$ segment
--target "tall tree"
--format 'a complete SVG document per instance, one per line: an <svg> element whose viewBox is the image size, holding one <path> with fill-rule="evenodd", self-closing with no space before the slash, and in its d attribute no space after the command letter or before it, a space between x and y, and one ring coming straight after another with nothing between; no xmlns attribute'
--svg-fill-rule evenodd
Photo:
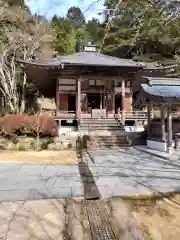
<svg viewBox="0 0 180 240"><path fill-rule="evenodd" d="M55 15L52 20L52 27L54 31L55 35L55 39L54 46L55 50L59 52L61 54L69 54L75 52L76 42L76 36L75 32L74 27L71 21L68 20L63 18L59 18L59 20Z"/></svg>
<svg viewBox="0 0 180 240"><path fill-rule="evenodd" d="M87 24L86 23L84 15L79 7L71 7L68 9L67 16L66 16L68 20L72 21L74 25L76 28L83 27Z"/></svg>
<svg viewBox="0 0 180 240"><path fill-rule="evenodd" d="M102 27L98 19L94 18L93 19L88 21L86 27L87 31L91 37L93 43L98 43L101 39L101 29Z"/></svg>
<svg viewBox="0 0 180 240"><path fill-rule="evenodd" d="M79 45L80 43L80 46L84 46L88 44L89 41L90 43L92 39L90 35L85 27L81 27L81 28L76 29L76 41Z"/></svg>
<svg viewBox="0 0 180 240"><path fill-rule="evenodd" d="M14 104L13 108L23 113L25 109L25 100L27 88L27 78L25 74L20 70L18 62L15 60L20 59L27 60L31 56L38 52L43 52L48 49L48 43L51 49L52 49L51 45L53 40L51 30L47 24L41 24L25 9L18 6L13 6L9 7L7 6L2 9L0 16L0 39L1 43L0 48L0 54L2 55L0 63L1 67L0 77L1 91L6 100L7 105L8 105L12 111L12 105ZM13 103L9 97L11 94L14 99ZM19 105L15 106L17 102L17 99L19 99ZM21 90L16 92L18 85ZM20 93L21 94L15 97L15 93ZM7 84L9 84L10 88L7 88ZM44 48L45 44L46 45L45 49ZM4 81L7 80L7 83Z"/></svg>

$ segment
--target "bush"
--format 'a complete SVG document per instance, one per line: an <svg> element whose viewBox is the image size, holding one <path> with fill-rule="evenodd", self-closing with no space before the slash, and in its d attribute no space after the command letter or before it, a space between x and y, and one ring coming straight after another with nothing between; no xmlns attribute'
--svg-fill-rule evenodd
<svg viewBox="0 0 180 240"><path fill-rule="evenodd" d="M20 145L18 148L19 151L26 151L26 149L24 145Z"/></svg>
<svg viewBox="0 0 180 240"><path fill-rule="evenodd" d="M34 115L30 116L22 115L11 115L0 118L0 127L1 135L6 137L15 135L22 136L32 136L36 137L37 136L44 137L48 136L49 137L53 137L58 136L58 127L56 122L52 117L44 115Z"/></svg>

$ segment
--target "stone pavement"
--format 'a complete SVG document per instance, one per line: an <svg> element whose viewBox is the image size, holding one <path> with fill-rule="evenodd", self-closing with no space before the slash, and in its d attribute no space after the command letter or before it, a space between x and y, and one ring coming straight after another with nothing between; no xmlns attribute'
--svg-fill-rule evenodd
<svg viewBox="0 0 180 240"><path fill-rule="evenodd" d="M89 168L92 173L97 187L102 198L106 198L112 196L121 195L119 196L128 195L133 195L159 193L159 192L164 193L169 192L180 191L180 161L175 161L167 160L153 156L147 153L142 152L134 148L125 149L119 148L120 149L108 150L99 150L89 151L89 157L87 153L85 157L89 160Z"/></svg>
<svg viewBox="0 0 180 240"><path fill-rule="evenodd" d="M92 150L88 153L84 154L84 159L86 163L74 165L40 165L5 163L0 162L0 201L34 200L42 199L71 197L92 198L99 197L106 198L112 196L117 196L155 193L159 192L180 191L180 161L174 161L162 159L140 151L134 148L119 148L117 149Z"/></svg>
<svg viewBox="0 0 180 240"><path fill-rule="evenodd" d="M84 193L83 186L79 172L78 165L44 165L26 164L4 163L0 163L0 201L4 201L29 200L33 200L53 198L74 197L83 196Z"/></svg>
<svg viewBox="0 0 180 240"><path fill-rule="evenodd" d="M143 145L141 146L137 146L135 147L136 149L142 151L140 152L144 152L160 158L164 158L163 159L175 161L180 160L180 150L178 149L173 149L172 153L164 152L158 150L152 149L146 146L147 145Z"/></svg>
<svg viewBox="0 0 180 240"><path fill-rule="evenodd" d="M94 233L97 239L107 239L108 235L108 239L131 240L137 239L138 240L143 240L147 239L141 230L139 225L133 217L126 205L122 200L117 197L102 201L86 201L77 198L65 199L56 199L42 200L28 201L6 202L0 202L0 240L7 240L63 240L67 239L80 240L86 240L95 239L93 237ZM117 238L115 238L108 234L112 228ZM97 224L100 220L101 217L101 225ZM93 209L93 213L92 215L91 209Z"/></svg>

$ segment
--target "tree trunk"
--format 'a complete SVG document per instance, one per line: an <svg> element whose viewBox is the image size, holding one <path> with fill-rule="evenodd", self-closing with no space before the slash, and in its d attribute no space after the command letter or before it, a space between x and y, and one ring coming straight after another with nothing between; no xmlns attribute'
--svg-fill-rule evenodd
<svg viewBox="0 0 180 240"><path fill-rule="evenodd" d="M24 72L23 81L22 90L21 103L20 110L20 114L23 114L25 110L25 89L27 81L27 77L25 73Z"/></svg>

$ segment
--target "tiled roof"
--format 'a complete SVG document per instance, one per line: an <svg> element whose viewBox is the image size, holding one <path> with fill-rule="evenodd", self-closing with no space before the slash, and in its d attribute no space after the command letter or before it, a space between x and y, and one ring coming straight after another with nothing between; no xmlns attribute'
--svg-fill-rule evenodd
<svg viewBox="0 0 180 240"><path fill-rule="evenodd" d="M155 97L160 98L164 100L169 100L180 99L180 78L178 79L179 78L172 79L174 78L148 78L149 82L146 84L141 84L142 88L146 95L149 100L151 100L151 97Z"/></svg>
<svg viewBox="0 0 180 240"><path fill-rule="evenodd" d="M145 77L146 80L147 78L148 84L149 85L160 85L175 86L180 86L180 78L173 78L163 77L165 78L159 77Z"/></svg>
<svg viewBox="0 0 180 240"><path fill-rule="evenodd" d="M114 57L102 54L103 53L93 52L80 52L70 55L63 56L59 56L60 61L65 64L80 65L84 65L103 66L118 66L137 67L143 67L144 65L143 63L139 63L134 61L130 59L126 59Z"/></svg>
<svg viewBox="0 0 180 240"><path fill-rule="evenodd" d="M96 66L100 66L119 67L123 66L128 67L132 67L143 68L145 65L143 63L139 63L134 61L130 59L126 59L114 57L106 55L96 52L79 52L71 55L59 56L55 58L38 59L34 60L25 61L21 61L19 62L24 63L43 66L59 66L63 64L66 65L79 65Z"/></svg>

